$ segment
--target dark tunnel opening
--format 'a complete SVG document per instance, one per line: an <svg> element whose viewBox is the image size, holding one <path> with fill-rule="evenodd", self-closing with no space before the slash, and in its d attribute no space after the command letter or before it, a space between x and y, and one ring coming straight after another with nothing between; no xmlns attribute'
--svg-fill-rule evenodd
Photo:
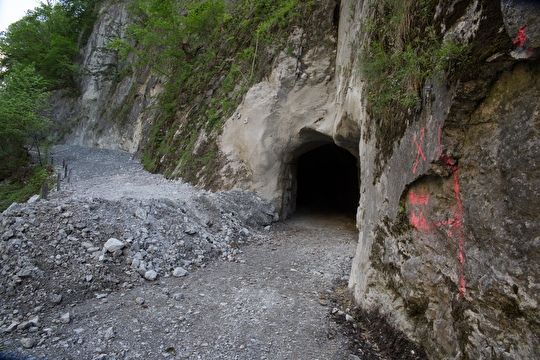
<svg viewBox="0 0 540 360"><path fill-rule="evenodd" d="M334 144L327 144L305 153L298 158L297 177L297 194L296 203L297 209L311 209L319 211L330 211L342 213L351 216L355 216L359 201L359 173L356 158L346 150Z"/></svg>

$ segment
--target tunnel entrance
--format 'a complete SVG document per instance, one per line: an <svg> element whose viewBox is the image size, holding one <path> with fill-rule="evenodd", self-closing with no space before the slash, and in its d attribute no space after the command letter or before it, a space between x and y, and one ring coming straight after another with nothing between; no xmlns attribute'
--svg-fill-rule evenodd
<svg viewBox="0 0 540 360"><path fill-rule="evenodd" d="M334 144L327 144L319 147L305 153L299 157L297 165L297 176L296 209L301 210L310 209L310 210L339 212L355 217L359 201L359 173L356 158L346 150Z"/></svg>

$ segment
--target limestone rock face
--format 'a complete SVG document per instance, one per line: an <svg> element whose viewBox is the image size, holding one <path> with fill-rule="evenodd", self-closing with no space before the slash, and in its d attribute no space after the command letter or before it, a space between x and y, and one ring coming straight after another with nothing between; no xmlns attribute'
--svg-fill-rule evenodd
<svg viewBox="0 0 540 360"><path fill-rule="evenodd" d="M354 152L358 152L354 140L358 135L358 126L350 117L336 122L336 84L335 80L336 34L337 28L333 26L332 10L335 5L334 1L321 1L322 12L327 9L327 15L320 27L328 30L324 44L318 44L306 49L306 30L299 27L291 34L287 42L292 44L293 51L289 53L281 52L277 58L271 74L267 80L258 84L249 90L242 104L226 123L220 139L220 148L230 162L222 171L224 178L231 168L247 169L247 181L232 185L259 192L271 200L283 217L290 215L295 210L295 164L299 156L309 150L325 144L331 144L335 135Z"/></svg>
<svg viewBox="0 0 540 360"><path fill-rule="evenodd" d="M149 71L132 69L128 61L121 61L116 51L107 47L114 37L125 35L125 27L130 21L126 2L103 2L98 20L83 52L82 68L86 69L80 84L81 95L76 97L59 92L53 95L51 99L55 123L64 129L59 135L62 141L66 143L90 147L98 147L136 152L148 129L151 119L150 113L143 110L155 101L152 97L162 92L162 80Z"/></svg>
<svg viewBox="0 0 540 360"><path fill-rule="evenodd" d="M360 76L358 53L368 40L365 28L383 0L318 0L319 29L303 28L301 22L286 40L290 50L279 53L268 78L251 88L234 114L225 123L218 143L223 162L219 171L224 189L241 188L260 193L271 201L282 220L295 211L298 189L298 161L305 153L330 143L345 149L358 161L360 198L356 215L359 240L348 283L357 303L367 310L380 310L398 328L420 343L432 359L509 358L517 359L540 358L540 173L539 162L540 136L540 66L538 62L538 6L536 1L500 0L438 1L432 24L442 29L444 41L454 38L471 44L471 67L447 82L428 81L422 91L422 108L392 148L392 155L382 163L374 135L378 130L366 109L365 82ZM65 139L78 144L136 150L150 120L142 110L161 89L161 80L145 71L112 81L94 75L84 79L82 98L57 107L58 119L80 119ZM127 21L123 3L113 4L99 22L85 56L85 63L101 67L108 63L123 66L112 54L102 63L95 49L105 46L106 39L97 35L116 22ZM316 30L324 32L324 41L310 41L310 33ZM523 25L526 41L514 43Z"/></svg>

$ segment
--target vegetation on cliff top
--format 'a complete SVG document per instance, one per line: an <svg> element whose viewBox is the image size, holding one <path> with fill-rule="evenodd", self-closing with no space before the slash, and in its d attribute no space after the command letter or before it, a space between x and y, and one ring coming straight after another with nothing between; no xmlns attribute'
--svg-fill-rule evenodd
<svg viewBox="0 0 540 360"><path fill-rule="evenodd" d="M149 67L156 73L166 78L165 93L161 96L147 144L143 152L143 163L148 170L162 172L167 176L181 176L188 180L195 180L201 170L208 172L216 158L217 148L215 142L224 120L232 115L248 88L268 73L271 67L270 61L273 56L285 47L286 29L300 22L302 10L317 6L315 1L295 0L280 1L270 0L240 0L233 2L223 0L191 1L157 0L134 0L128 5L134 21L128 28L129 38L116 40L112 45L126 55L136 52L136 66ZM196 151L195 144L203 131L207 135L205 144L199 145L200 151ZM269 46L273 46L274 54L267 51Z"/></svg>
<svg viewBox="0 0 540 360"><path fill-rule="evenodd" d="M366 94L368 111L373 119L377 146L379 150L376 162L380 168L391 157L395 142L401 138L407 128L407 124L418 116L423 106L422 102L425 97L425 85L428 80L443 81L451 76L466 59L469 49L468 44L460 44L454 39L443 40L443 32L433 23L437 2L430 0L382 0L374 8L374 20L365 24L364 29L368 36L359 53L362 76L367 80Z"/></svg>

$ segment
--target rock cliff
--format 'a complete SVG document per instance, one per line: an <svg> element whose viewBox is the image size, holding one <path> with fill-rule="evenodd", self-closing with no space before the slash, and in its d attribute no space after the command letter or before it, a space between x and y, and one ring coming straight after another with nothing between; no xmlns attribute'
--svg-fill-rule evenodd
<svg viewBox="0 0 540 360"><path fill-rule="evenodd" d="M407 35L431 26L444 44L457 41L468 46L468 55L461 65L450 63L442 76L435 74L414 85L420 102L401 111L397 106L394 118L377 122L368 88L370 79L363 74L359 53L372 41L373 25L392 1L376 0L320 0L310 18L294 27L286 41L290 48L274 57L269 76L249 90L235 113L226 121L218 138L219 160L214 175L219 189L242 188L261 193L275 205L283 219L294 212L305 184L300 179L304 157L322 148L335 155L336 164L346 157L358 191L348 193L357 205L358 248L352 268L349 286L357 303L367 310L380 310L394 325L423 346L432 359L503 358L540 358L540 283L539 167L537 159L540 123L539 5L532 1L489 1L471 0L407 2L409 9L425 5L426 15L420 22L406 10L400 24L398 41L407 41ZM144 129L152 122L150 113L142 111L160 89L160 79L148 73L135 72L121 79L101 81L94 75L83 82L81 99L74 101L71 109L58 105L59 113L78 120L64 139L81 145L120 148L133 152L144 143ZM127 21L123 5L114 5L104 12L85 53L86 64L121 64L111 55L104 60L89 50L104 46L103 32L115 22ZM317 183L307 197L327 193L323 183ZM308 172L307 179L328 176ZM391 132L385 122L395 124L402 119ZM201 134L199 141L205 143L206 134Z"/></svg>

